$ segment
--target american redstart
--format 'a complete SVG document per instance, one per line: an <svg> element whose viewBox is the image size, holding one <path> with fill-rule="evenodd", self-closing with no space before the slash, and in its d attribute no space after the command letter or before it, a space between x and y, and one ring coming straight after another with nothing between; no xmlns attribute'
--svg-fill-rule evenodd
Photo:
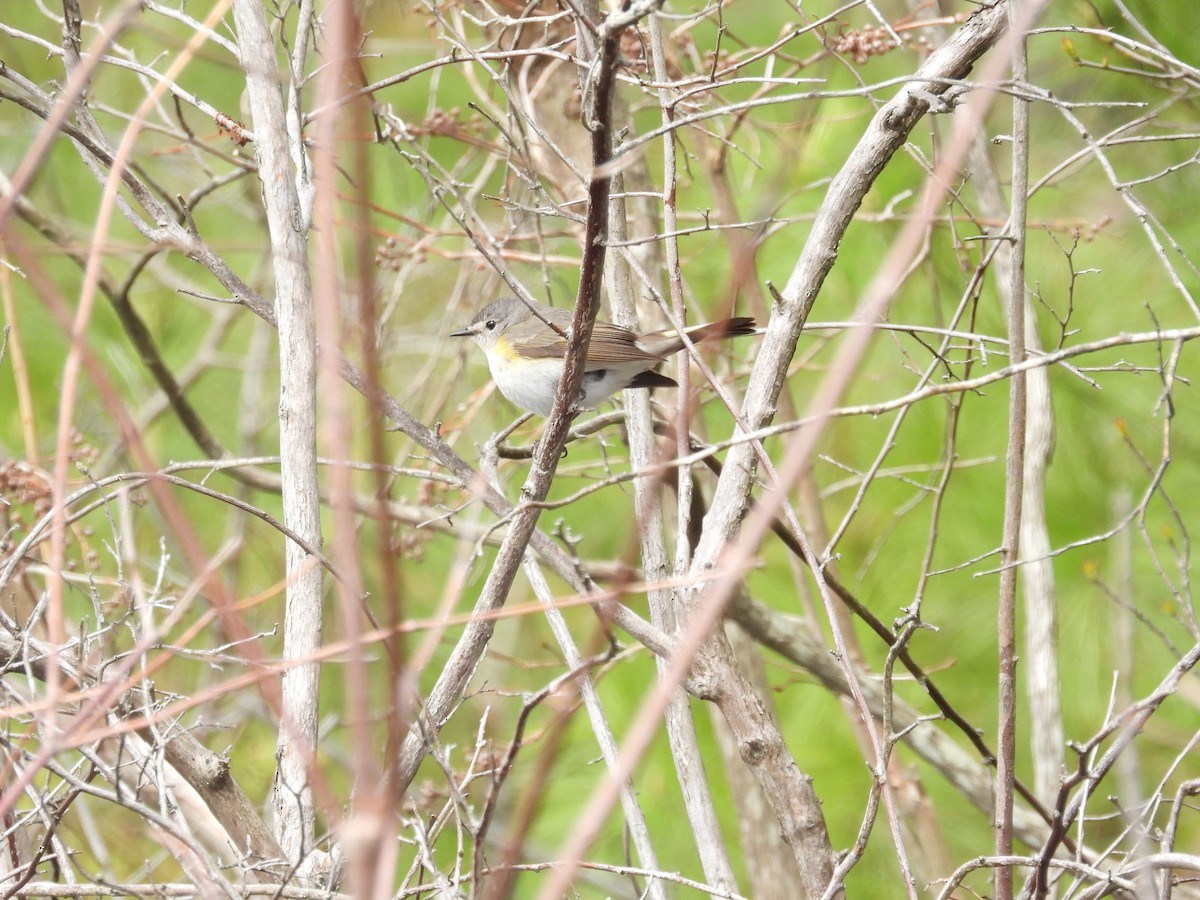
<svg viewBox="0 0 1200 900"><path fill-rule="evenodd" d="M564 366L567 343L565 335L573 317L571 311L532 303L537 315L522 300L510 297L493 301L481 309L468 327L451 333L450 337L471 337L484 352L494 381L504 396L520 408L544 416L550 415ZM611 323L596 321L589 346L578 405L590 410L618 390L633 388L676 387L676 381L654 370L668 357L685 347L683 338L675 330L640 334ZM737 317L684 329L691 341L700 342L756 333L753 318Z"/></svg>

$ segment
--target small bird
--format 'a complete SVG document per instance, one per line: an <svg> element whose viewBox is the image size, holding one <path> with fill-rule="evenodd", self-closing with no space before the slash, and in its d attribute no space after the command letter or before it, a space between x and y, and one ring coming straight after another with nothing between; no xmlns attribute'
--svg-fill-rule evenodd
<svg viewBox="0 0 1200 900"><path fill-rule="evenodd" d="M493 379L505 397L520 408L544 416L550 415L563 371L567 342L564 336L573 318L570 310L535 304L540 318L520 299L508 297L493 301L481 309L468 327L451 333L451 337L471 337L486 355ZM668 357L686 346L677 331L638 333L610 323L597 321L594 325L578 402L582 409L591 409L619 390L632 388L677 387L677 382L655 370ZM756 333L753 318L737 317L684 329L690 340L696 343Z"/></svg>

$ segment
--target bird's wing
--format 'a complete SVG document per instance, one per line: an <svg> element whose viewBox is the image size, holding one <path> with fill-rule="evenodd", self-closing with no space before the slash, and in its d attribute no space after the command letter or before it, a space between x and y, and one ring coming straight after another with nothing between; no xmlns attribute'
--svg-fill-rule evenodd
<svg viewBox="0 0 1200 900"><path fill-rule="evenodd" d="M652 365L661 361L661 357L648 352L637 344L637 334L607 322L595 322L592 339L589 347L586 371L593 371L617 363L644 362ZM525 349L525 355L535 358L562 357L565 353L567 344L563 337L555 334ZM569 321L563 325L564 330Z"/></svg>

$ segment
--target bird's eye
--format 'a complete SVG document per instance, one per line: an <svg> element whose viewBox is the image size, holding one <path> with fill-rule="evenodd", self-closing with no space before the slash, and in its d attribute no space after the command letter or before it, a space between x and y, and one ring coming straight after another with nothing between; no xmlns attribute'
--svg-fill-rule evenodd
<svg viewBox="0 0 1200 900"><path fill-rule="evenodd" d="M496 326L496 320L488 320L485 326L489 331L494 330Z"/></svg>

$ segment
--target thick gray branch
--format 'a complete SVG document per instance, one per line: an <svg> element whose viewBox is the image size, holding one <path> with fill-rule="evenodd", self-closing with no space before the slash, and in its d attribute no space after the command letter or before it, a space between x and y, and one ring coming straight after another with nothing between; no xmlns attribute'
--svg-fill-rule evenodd
<svg viewBox="0 0 1200 900"><path fill-rule="evenodd" d="M274 267L281 376L279 415L282 494L284 522L314 548L321 545L315 426L316 398L316 350L314 314L305 228L296 183L275 48L262 4L254 0L233 0L238 41L257 140L255 144ZM289 667L282 676L283 704L278 750L279 761L274 800L276 823L281 844L292 862L307 859L315 841L314 814L306 768L315 748L317 731L319 666L314 663ZM322 622L322 581L320 568L300 544L287 540L285 554L287 581L284 655L289 661L312 658L320 645Z"/></svg>

